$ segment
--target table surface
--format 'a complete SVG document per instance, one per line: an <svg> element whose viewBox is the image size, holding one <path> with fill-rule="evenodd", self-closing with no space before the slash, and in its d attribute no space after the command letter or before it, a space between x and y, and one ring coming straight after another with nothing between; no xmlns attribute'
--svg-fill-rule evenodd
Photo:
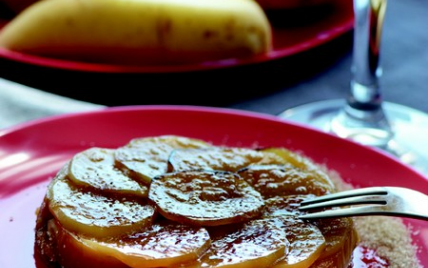
<svg viewBox="0 0 428 268"><path fill-rule="evenodd" d="M140 105L149 104L178 104L225 107L252 111L276 115L287 109L306 103L321 100L343 98L347 95L349 85L352 50L352 31L326 44L306 52L281 60L270 63L217 71L171 74L145 74L117 75L53 72L42 68L17 66L13 63L0 61L0 120L0 129L45 116L76 111L96 109L103 106ZM381 50L381 64L383 71L380 83L384 100L412 107L428 114L428 32L426 28L428 24L426 0L389 0L382 37Z"/></svg>

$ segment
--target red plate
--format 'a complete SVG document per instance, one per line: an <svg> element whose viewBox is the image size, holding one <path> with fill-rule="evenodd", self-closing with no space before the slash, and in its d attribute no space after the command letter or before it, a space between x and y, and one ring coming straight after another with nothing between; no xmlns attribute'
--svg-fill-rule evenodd
<svg viewBox="0 0 428 268"><path fill-rule="evenodd" d="M79 71L94 72L117 73L161 73L208 70L261 63L283 58L314 48L330 41L350 31L353 27L353 11L352 0L333 0L330 6L317 10L314 8L307 9L307 12L300 11L296 12L274 12L278 14L269 15L273 24L273 30L274 48L270 53L256 56L244 59L232 59L195 64L168 66L121 65L95 64L74 61L60 60L11 51L0 47L0 58L6 59L22 63L45 67ZM8 21L3 21L4 25ZM280 26L278 21L282 21Z"/></svg>
<svg viewBox="0 0 428 268"><path fill-rule="evenodd" d="M380 152L333 136L292 123L285 122L273 116L230 109L183 106L130 106L124 107L107 108L99 111L58 116L36 121L0 132L0 268L35 267L33 255L35 212L45 193L47 183L62 165L74 154L89 147L95 146L113 148L126 144L131 139L137 137L172 134L204 139L218 145L223 144L231 146L285 146L293 150L298 150L320 163L339 172L343 178L356 186L404 186L428 193L428 179L421 174ZM428 265L428 223L420 220L406 220L406 224L412 224L414 244L419 247L418 256L422 264Z"/></svg>

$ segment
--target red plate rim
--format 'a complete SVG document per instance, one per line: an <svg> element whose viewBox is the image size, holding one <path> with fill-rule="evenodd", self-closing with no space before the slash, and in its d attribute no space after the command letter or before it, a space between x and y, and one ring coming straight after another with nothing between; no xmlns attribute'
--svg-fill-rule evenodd
<svg viewBox="0 0 428 268"><path fill-rule="evenodd" d="M0 130L0 140L6 147L4 148L6 153L7 148L13 148L21 144L27 146L27 141L20 140L31 132L41 139L40 142L50 142L52 141L37 132L42 131L47 131L48 128L62 125L69 129L69 124L83 121L87 123L95 119L101 119L105 121L107 115L111 117L110 122L130 115L134 120L136 115L142 115L148 119L148 115L154 115L158 121L160 113L165 116L174 114L178 114L178 119L183 119L184 115L191 116L196 123L195 117L202 120L208 116L217 120L221 118L229 120L237 120L247 122L256 122L265 126L271 127L275 125L279 127L286 127L292 129L294 135L298 134L311 136L315 135L319 136L322 141L333 146L342 144L349 149L354 150L360 154L365 153L368 157L372 156L376 158L380 161L385 161L396 166L402 171L409 172L420 179L427 182L426 189L428 195L428 177L424 174L412 167L401 162L394 157L379 149L364 146L353 141L336 137L336 136L297 122L284 120L273 115L251 111L231 108L202 106L182 105L153 105L136 105L105 107L96 110L77 112L55 115L33 120ZM111 137L100 138L100 142L111 139ZM319 152L313 148L308 148L314 153L319 154ZM338 152L342 152L340 148L330 148ZM240 138L246 138L246 134L240 134ZM358 159L353 156L349 155L350 159ZM398 182L405 185L408 182ZM176 125L179 122L170 122ZM71 137L76 134L70 133Z"/></svg>

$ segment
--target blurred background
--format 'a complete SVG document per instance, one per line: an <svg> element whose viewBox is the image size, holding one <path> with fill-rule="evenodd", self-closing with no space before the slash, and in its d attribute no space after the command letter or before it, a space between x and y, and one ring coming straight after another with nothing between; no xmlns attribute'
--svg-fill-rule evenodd
<svg viewBox="0 0 428 268"><path fill-rule="evenodd" d="M108 106L154 104L183 104L228 107L261 112L275 115L289 108L313 101L345 97L349 87L352 47L352 0L333 0L330 4L290 11L271 11L267 13L274 29L276 41L274 49L279 55L268 58L209 66L196 65L189 68L163 68L152 69L143 67L99 69L95 68L85 68L68 63L58 66L48 60L35 62L25 55L13 55L0 49L0 77L23 86L30 90L46 92L71 99ZM426 0L410 0L406 1L390 0L388 2L381 45L381 64L383 71L381 86L385 100L409 106L427 112L428 80L428 33L425 27L428 23ZM4 4L1 8L2 24L7 24L15 15Z"/></svg>

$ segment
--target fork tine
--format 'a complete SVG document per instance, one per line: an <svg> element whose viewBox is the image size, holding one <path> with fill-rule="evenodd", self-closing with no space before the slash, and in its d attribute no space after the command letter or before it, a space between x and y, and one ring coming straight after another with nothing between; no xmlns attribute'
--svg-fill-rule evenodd
<svg viewBox="0 0 428 268"><path fill-rule="evenodd" d="M366 204L375 204L384 205L387 203L385 199L380 196L372 195L369 195L365 196L354 196L337 199L330 200L322 202L313 203L308 205L304 205L299 207L300 210L308 210L313 209L330 207L339 206L353 205Z"/></svg>
<svg viewBox="0 0 428 268"><path fill-rule="evenodd" d="M320 212L316 212L297 216L301 219L306 220L322 219L329 218L350 217L354 216L377 215L394 215L398 213L388 211L386 206L380 205L372 205L370 206L366 206L346 208L333 210L328 210Z"/></svg>
<svg viewBox="0 0 428 268"><path fill-rule="evenodd" d="M349 190L345 191L317 197L313 199L306 200L301 203L302 206L304 206L321 202L337 199L341 198L358 196L371 195L384 195L388 194L388 193L385 187L368 187L370 188L365 188Z"/></svg>

